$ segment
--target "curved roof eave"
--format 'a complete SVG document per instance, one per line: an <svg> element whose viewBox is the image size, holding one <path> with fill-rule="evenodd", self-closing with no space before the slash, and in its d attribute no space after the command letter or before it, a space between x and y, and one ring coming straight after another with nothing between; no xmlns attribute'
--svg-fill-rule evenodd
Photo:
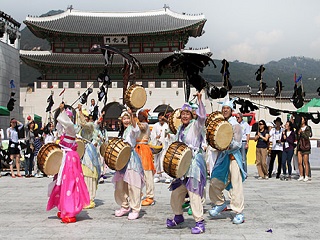
<svg viewBox="0 0 320 240"><path fill-rule="evenodd" d="M39 26L30 22L24 21L26 25L35 36L42 38L47 38L48 34L59 34L67 36L104 36L108 35L117 36L124 36L122 35L131 36L147 35L168 34L174 32L189 32L190 36L194 37L198 37L202 35L205 22L208 21L205 19L200 22L196 23L186 26L180 28L161 31L149 31L143 32L125 33L94 33L76 32L62 31L50 29L45 28L41 26ZM192 35L192 31L196 31L196 33Z"/></svg>
<svg viewBox="0 0 320 240"><path fill-rule="evenodd" d="M63 66L88 66L103 67L105 66L103 54L68 54L52 53L49 51L30 51L20 50L20 58L24 61L30 61L36 64L40 65ZM173 53L160 53L162 54L156 53L149 53L145 54L131 54L134 56L140 61L142 65L155 65L164 58L172 54ZM119 66L123 66L123 58L116 54L112 65Z"/></svg>

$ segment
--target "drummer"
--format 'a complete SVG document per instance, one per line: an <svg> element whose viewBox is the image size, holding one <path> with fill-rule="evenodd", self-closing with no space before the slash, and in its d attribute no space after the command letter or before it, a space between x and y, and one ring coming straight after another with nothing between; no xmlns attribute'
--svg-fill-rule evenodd
<svg viewBox="0 0 320 240"><path fill-rule="evenodd" d="M101 172L101 168L99 160L99 156L97 150L95 146L97 134L95 134L95 127L93 121L90 121L90 117L85 117L82 110L82 105L80 104L78 105L79 115L78 113L79 119L79 123L81 127L80 135L85 142L85 152L81 160L82 168L84 176L85 181L90 195L90 204L84 208L89 209L94 208L95 204L94 199L95 199L98 182Z"/></svg>
<svg viewBox="0 0 320 240"><path fill-rule="evenodd" d="M106 122L104 121L104 117L105 113L106 112L102 111L101 115L98 120L95 121L95 138L97 139L95 144L94 144L97 149L99 156L99 160L101 168L101 174L99 179L99 183L104 183L104 175L106 172L106 165L104 160L104 156L101 155L100 149L103 143L108 143L108 139L109 139L107 130L106 126Z"/></svg>
<svg viewBox="0 0 320 240"><path fill-rule="evenodd" d="M52 208L57 207L59 211L57 215L61 219L62 223L71 223L76 222L76 215L82 211L83 207L89 204L90 202L89 194L84 180L78 153L76 152L77 148L77 143L75 142L76 136L75 128L74 128L72 120L69 119L73 117L72 111L65 108L62 102L59 107L61 112L57 118L58 123L57 128L59 131L64 132L60 139L60 145L63 152L63 156L59 172L54 178L53 184L54 184L53 190L49 193L50 195L47 206L47 211L51 210Z"/></svg>
<svg viewBox="0 0 320 240"><path fill-rule="evenodd" d="M196 222L196 226L191 229L191 234L199 234L205 232L205 225L203 215L203 207L201 201L204 193L204 189L206 182L206 167L201 148L202 130L205 123L206 111L201 99L201 93L197 93L197 97L199 104L199 108L197 111L197 120L193 119L192 110L191 106L187 103L182 106L180 114L181 121L182 123L178 129L176 136L176 140L185 143L193 152L193 156L191 164L187 172L183 178L176 179L172 182L171 187L172 192L171 197L171 205L173 212L175 215L173 219L167 219L167 227L174 227L184 221L182 205L187 193L189 194L191 209L192 207L192 214Z"/></svg>
<svg viewBox="0 0 320 240"><path fill-rule="evenodd" d="M137 144L135 149L139 156L141 160L144 171L146 190L146 198L142 202L142 206L149 206L154 204L154 181L155 167L153 161L153 155L151 150L148 144L151 134L150 129L148 123L148 115L149 109L140 109L138 113L138 120L137 124L140 130L140 134L137 138Z"/></svg>
<svg viewBox="0 0 320 240"><path fill-rule="evenodd" d="M164 112L160 112L158 115L158 122L154 124L154 125L151 132L150 139L151 137L150 142L155 146L162 146L162 150L159 154L154 154L154 162L156 170L156 172L154 180L155 183L160 182L160 177L164 177L166 183L170 183L171 181L171 177L163 171L163 162L164 156L168 147L168 145L166 139L166 134L168 131L168 125L166 121L167 121L164 115Z"/></svg>
<svg viewBox="0 0 320 240"><path fill-rule="evenodd" d="M215 206L209 212L210 217L215 217L223 211L227 209L227 205L223 193L223 189L229 190L232 188L230 204L231 208L236 214L233 219L233 223L240 224L244 222L244 216L242 212L244 208L243 181L245 180L246 174L243 168L242 160L242 156L240 149L242 146L242 129L235 117L232 117L232 112L234 109L233 102L235 99L227 100L222 104L222 113L225 119L232 125L233 131L233 139L227 150L220 152L214 166L212 171L209 192L209 197Z"/></svg>
<svg viewBox="0 0 320 240"><path fill-rule="evenodd" d="M116 203L122 207L120 209L115 211L115 216L120 217L129 213L128 218L129 220L133 220L138 218L141 207L141 190L144 185L144 173L141 161L138 155L134 149L136 145L136 140L140 133L140 129L136 123L136 118L133 117L131 110L122 113L120 117L121 122L120 123L121 127L120 128L119 137L124 139L124 141L130 144L132 148L130 158L126 166L122 169L116 172L113 179L113 183L115 184L115 190L114 195Z"/></svg>

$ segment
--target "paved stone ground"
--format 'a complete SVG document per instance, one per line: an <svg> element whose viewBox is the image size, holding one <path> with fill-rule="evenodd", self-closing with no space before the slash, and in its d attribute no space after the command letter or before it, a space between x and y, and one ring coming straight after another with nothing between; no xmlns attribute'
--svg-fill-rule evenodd
<svg viewBox="0 0 320 240"><path fill-rule="evenodd" d="M207 211L210 207L208 198L204 206L206 223L206 233L197 236L190 234L190 228L195 224L192 216L185 215L186 221L177 229L167 229L165 224L166 218L173 216L169 203L170 199L170 193L167 189L168 185L164 183L156 183L156 205L149 207L143 207L139 219L131 222L125 217L115 219L114 210L118 208L113 198L113 186L111 182L111 176L104 183L99 185L96 200L97 208L83 211L78 215L78 222L73 224L62 224L56 216L56 209L46 213L47 193L47 186L51 179L47 178L38 179L34 178L19 178L13 179L8 176L1 176L0 181L0 239L116 239L253 239L319 239L320 229L320 206L319 202L320 194L320 171L313 171L312 181L307 183L295 181L280 181L279 179L259 180L255 178L256 170L254 166L249 166L249 176L245 184L245 208L244 212L246 220L244 224L236 225L231 223L234 214L230 211L224 212L216 219L209 219ZM265 232L271 228L272 233Z"/></svg>

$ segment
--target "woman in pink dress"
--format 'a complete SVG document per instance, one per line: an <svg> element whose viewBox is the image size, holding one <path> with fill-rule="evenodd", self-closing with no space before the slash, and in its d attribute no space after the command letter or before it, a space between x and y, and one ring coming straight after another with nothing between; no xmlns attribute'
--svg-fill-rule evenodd
<svg viewBox="0 0 320 240"><path fill-rule="evenodd" d="M47 211L51 210L52 208L57 207L59 211L57 215L63 223L71 223L76 222L76 215L81 212L84 207L90 204L90 199L83 175L79 155L77 154L76 134L72 120L72 112L68 109L65 110L63 102L60 105L60 113L57 119L58 122L57 127L58 130L62 128L64 133L60 138L60 145L63 152L63 156L59 172L54 179L54 186L49 198L47 206Z"/></svg>

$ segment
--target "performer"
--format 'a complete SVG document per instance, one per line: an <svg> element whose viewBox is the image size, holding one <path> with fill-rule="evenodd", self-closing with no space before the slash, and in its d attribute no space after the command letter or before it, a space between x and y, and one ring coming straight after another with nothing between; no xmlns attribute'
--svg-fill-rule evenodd
<svg viewBox="0 0 320 240"><path fill-rule="evenodd" d="M12 118L10 122L10 126L7 130L7 137L9 140L9 145L8 149L10 158L11 160L9 164L10 164L10 167L11 177L14 178L16 177L13 171L13 167L14 159L16 163L17 175L18 177L22 177L22 175L20 173L20 148L18 138L18 131L22 129L25 126L20 122L18 121L14 118Z"/></svg>
<svg viewBox="0 0 320 240"><path fill-rule="evenodd" d="M93 118L95 122L100 116L100 111L99 113L98 105L96 104L94 99L91 99L91 104L89 108L89 113Z"/></svg>
<svg viewBox="0 0 320 240"><path fill-rule="evenodd" d="M120 117L121 121L121 126L119 134L119 137L124 139L124 141L130 144L132 148L130 158L126 166L122 169L116 172L114 176L113 181L115 185L115 190L114 195L116 203L122 207L120 209L115 211L115 216L120 217L124 215L129 213L128 218L129 220L133 220L138 218L141 207L141 190L144 185L144 174L142 164L140 159L138 155L135 150L136 140L140 133L140 130L132 113L130 109L129 111L123 112Z"/></svg>
<svg viewBox="0 0 320 240"><path fill-rule="evenodd" d="M107 143L108 143L108 134L104 119L105 112L103 111L101 114L101 115L97 121L95 123L95 132L94 130L95 135L94 139L96 139L96 143L94 144L97 150L99 157L99 161L101 168L101 174L99 177L99 183L103 183L104 181L104 175L106 172L106 165L104 160L104 156L101 156L100 153L100 148L102 144Z"/></svg>
<svg viewBox="0 0 320 240"><path fill-rule="evenodd" d="M59 107L61 112L57 118L58 123L56 128L64 130L64 134L60 137L60 145L63 152L63 157L59 172L54 178L53 182L54 186L49 198L47 206L47 211L51 210L52 208L57 207L59 211L57 215L61 219L63 223L71 223L76 222L76 215L82 211L83 207L90 203L89 193L85 184L78 153L76 152L77 146L75 141L76 137L76 133L71 119L72 117L72 111L64 108L64 103L61 103Z"/></svg>
<svg viewBox="0 0 320 240"><path fill-rule="evenodd" d="M162 146L162 150L159 154L154 154L154 163L156 170L156 172L154 180L155 183L160 182L160 177L165 177L165 182L170 184L171 180L171 179L169 175L164 172L163 167L163 162L164 156L168 147L166 141L166 135L168 131L168 125L166 121L167 121L165 117L163 112L158 113L158 122L154 124L154 125L151 132L151 139L150 141L152 145L157 146Z"/></svg>
<svg viewBox="0 0 320 240"><path fill-rule="evenodd" d="M202 132L205 122L206 113L205 108L201 100L201 94L197 92L198 103L199 101L198 117L195 121L193 118L191 106L187 103L184 104L181 109L180 116L182 124L178 129L176 137L176 141L184 142L188 147L192 149L193 155L191 164L187 172L183 178L176 179L172 182L171 187L172 192L171 195L171 205L173 212L175 215L173 219L167 219L167 227L173 227L183 222L184 222L183 211L182 207L186 194L188 193L192 210L192 214L196 222L196 226L191 229L191 234L199 234L205 232L205 225L203 215L203 207L201 201L204 193L204 189L206 182L206 166L201 149L202 137Z"/></svg>
<svg viewBox="0 0 320 240"><path fill-rule="evenodd" d="M101 172L101 166L100 166L98 153L96 148L94 145L96 141L97 134L94 134L95 130L94 122L90 121L87 122L85 117L82 111L82 105L80 104L78 105L79 115L79 121L81 128L80 135L85 141L85 151L84 155L81 160L82 168L84 176L85 181L90 195L90 205L84 207L87 209L94 208L95 204L94 199L95 199L98 182Z"/></svg>
<svg viewBox="0 0 320 240"><path fill-rule="evenodd" d="M243 182L246 178L246 174L243 168L242 160L242 156L240 149L242 146L242 129L235 117L232 117L233 105L233 100L226 100L223 104L222 109L222 113L225 119L232 125L233 131L233 139L227 150L221 151L219 154L211 174L211 178L209 192L210 199L215 206L209 212L209 216L214 217L228 208L223 194L223 189L229 190L232 188L230 204L232 210L237 213L233 220L233 223L240 224L244 222L244 216L242 212L244 208Z"/></svg>
<svg viewBox="0 0 320 240"><path fill-rule="evenodd" d="M150 131L148 123L148 115L149 109L141 109L138 114L138 120L137 124L140 130L140 134L137 138L137 144L135 149L139 156L141 160L144 171L146 190L146 198L142 202L142 206L149 206L154 204L154 177L155 169L153 161L153 155L151 150L148 144L150 136Z"/></svg>

